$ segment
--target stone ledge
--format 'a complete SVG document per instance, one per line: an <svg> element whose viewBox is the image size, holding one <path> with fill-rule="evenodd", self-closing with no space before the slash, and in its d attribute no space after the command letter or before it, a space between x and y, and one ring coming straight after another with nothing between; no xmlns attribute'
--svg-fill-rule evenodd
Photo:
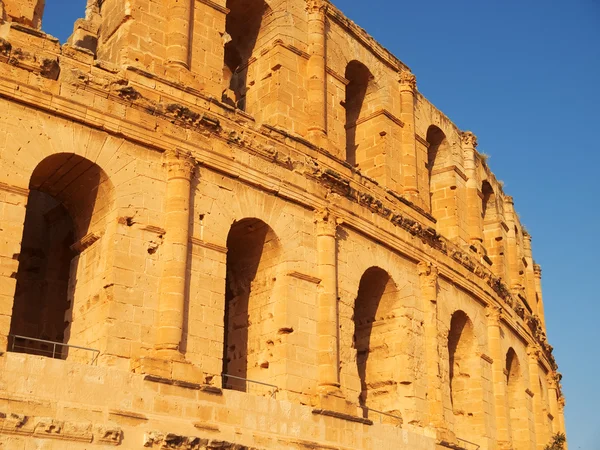
<svg viewBox="0 0 600 450"><path fill-rule="evenodd" d="M208 385L189 382L180 380L165 378L153 375L145 375L143 380L147 381L176 386L188 389L197 390L210 394L219 395L223 395L223 390L217 387Z"/></svg>
<svg viewBox="0 0 600 450"><path fill-rule="evenodd" d="M367 425L373 425L373 420L367 419L352 415L324 409L313 409L312 414L316 415L320 415L337 418L343 420L360 423Z"/></svg>

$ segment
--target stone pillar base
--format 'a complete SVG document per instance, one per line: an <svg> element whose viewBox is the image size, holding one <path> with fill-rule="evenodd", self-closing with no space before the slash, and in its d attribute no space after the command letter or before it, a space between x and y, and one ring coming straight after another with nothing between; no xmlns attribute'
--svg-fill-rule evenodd
<svg viewBox="0 0 600 450"><path fill-rule="evenodd" d="M343 394L338 388L337 391L329 392L330 393L319 392L315 397L313 407L323 410L331 411L343 414L354 416L358 415L358 406L344 398Z"/></svg>
<svg viewBox="0 0 600 450"><path fill-rule="evenodd" d="M167 379L171 379L196 384L207 384L207 376L199 367L189 362L181 360L171 360L158 357L144 357L137 360L132 360L131 365L131 370L135 373L149 375Z"/></svg>

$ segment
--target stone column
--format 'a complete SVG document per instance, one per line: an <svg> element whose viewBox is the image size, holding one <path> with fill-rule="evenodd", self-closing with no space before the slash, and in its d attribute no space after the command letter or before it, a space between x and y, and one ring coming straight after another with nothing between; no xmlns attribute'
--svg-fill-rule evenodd
<svg viewBox="0 0 600 450"><path fill-rule="evenodd" d="M402 162L404 192L413 200L417 200L419 191L418 186L418 176L416 146L415 129L415 115L414 110L416 87L416 79L415 75L407 71L400 72L400 80L401 112L400 118L404 125L401 132Z"/></svg>
<svg viewBox="0 0 600 450"><path fill-rule="evenodd" d="M464 161L465 174L467 178L467 218L469 238L471 245L475 244L477 248L481 247L483 240L482 200L480 193L480 186L477 178L476 169L476 156L477 138L471 131L462 132L461 139Z"/></svg>
<svg viewBox="0 0 600 450"><path fill-rule="evenodd" d="M541 266L535 263L533 266L535 288L537 299L536 297L537 309L537 315L539 316L544 332L546 328L545 323L544 308L543 303L541 283L542 271Z"/></svg>
<svg viewBox="0 0 600 450"><path fill-rule="evenodd" d="M539 362L540 350L532 345L527 346L528 364L530 389L533 394L532 401L534 420L534 432L536 440L536 447L542 450L549 440L550 437L546 434L545 420L543 416L542 392L541 392L539 380Z"/></svg>
<svg viewBox="0 0 600 450"><path fill-rule="evenodd" d="M168 0L168 15L167 56L167 65L189 69L190 48L192 16L194 0Z"/></svg>
<svg viewBox="0 0 600 450"><path fill-rule="evenodd" d="M318 322L317 326L318 340L318 383L320 394L340 394L339 367L338 309L337 298L337 244L336 240L337 224L335 217L327 211L318 211L316 219L317 229L317 254L318 276L321 280L318 289Z"/></svg>
<svg viewBox="0 0 600 450"><path fill-rule="evenodd" d="M559 413L558 422L557 431L566 434L564 419L565 398L561 394L561 396L558 400L558 409ZM568 448L565 445L565 450Z"/></svg>
<svg viewBox="0 0 600 450"><path fill-rule="evenodd" d="M166 151L166 160L168 172L167 193L165 213L166 217L165 226L166 231L163 244L163 273L160 283L158 325L155 349L161 354L170 359L181 359L180 346L182 336L187 277L190 225L190 213L191 181L196 163L189 153L177 150Z"/></svg>
<svg viewBox="0 0 600 450"><path fill-rule="evenodd" d="M437 304L438 282L438 269L430 263L424 262L420 262L418 268L422 299L425 317L424 329L425 339L426 372L427 380L427 395L429 414L429 421L432 426L438 430L446 428L444 417L443 393L440 370L440 354L438 344L439 340L438 331L438 311Z"/></svg>
<svg viewBox="0 0 600 450"><path fill-rule="evenodd" d="M560 432L564 432L560 425L561 417L559 409L558 388L557 373L552 371L548 373L547 377L548 387L548 394L549 400L550 412L553 417L553 433Z"/></svg>
<svg viewBox="0 0 600 450"><path fill-rule="evenodd" d="M308 24L308 48L310 56L308 63L308 93L309 115L310 123L308 129L308 138L317 145L323 146L327 133L326 85L327 81L326 70L326 48L325 17L327 6L323 0L307 0Z"/></svg>
<svg viewBox="0 0 600 450"><path fill-rule="evenodd" d="M505 217L507 225L509 228L507 234L507 243L506 250L508 257L508 263L509 285L511 290L522 291L521 277L519 273L518 239L515 231L516 221L516 214L514 210L514 202L512 197L506 196L504 200L505 206Z"/></svg>
<svg viewBox="0 0 600 450"><path fill-rule="evenodd" d="M528 266L525 269L525 292L527 301L532 310L533 314L539 315L538 311L538 307L536 299L536 291L535 282L534 267L531 244L531 235L524 231L523 236L524 234L524 256Z"/></svg>
<svg viewBox="0 0 600 450"><path fill-rule="evenodd" d="M488 342L490 354L493 360L492 369L492 376L494 388L495 417L496 421L496 436L499 444L499 448L510 448L510 444L511 440L509 418L506 401L507 391L506 376L504 372L505 368L505 356L502 350L501 339L501 327L500 322L502 315L502 308L495 306L488 306L486 314L488 321Z"/></svg>

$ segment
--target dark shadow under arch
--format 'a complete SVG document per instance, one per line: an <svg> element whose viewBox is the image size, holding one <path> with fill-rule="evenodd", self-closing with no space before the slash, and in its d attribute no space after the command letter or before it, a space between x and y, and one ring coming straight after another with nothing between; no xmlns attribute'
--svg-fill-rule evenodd
<svg viewBox="0 0 600 450"><path fill-rule="evenodd" d="M38 164L32 173L21 248L11 323L10 334L60 343L67 343L71 332L71 314L79 262L78 255L82 248L82 241L93 225L101 231L112 201L112 186L103 170L93 162L75 154L59 153L47 157ZM59 358L68 356L59 345L55 352L54 345L13 337L9 349Z"/></svg>

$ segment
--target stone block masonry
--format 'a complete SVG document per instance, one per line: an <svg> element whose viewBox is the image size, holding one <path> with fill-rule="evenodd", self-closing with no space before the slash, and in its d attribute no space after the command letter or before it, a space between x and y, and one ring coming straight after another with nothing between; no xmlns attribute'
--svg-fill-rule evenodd
<svg viewBox="0 0 600 450"><path fill-rule="evenodd" d="M0 447L13 450L114 448L247 449L542 450L553 434L564 431L564 403L557 366L545 335L540 266L533 260L531 238L520 222L514 205L477 150L477 136L459 129L420 93L412 71L326 0L90 0L66 45L43 32L44 1L0 0Z"/></svg>

